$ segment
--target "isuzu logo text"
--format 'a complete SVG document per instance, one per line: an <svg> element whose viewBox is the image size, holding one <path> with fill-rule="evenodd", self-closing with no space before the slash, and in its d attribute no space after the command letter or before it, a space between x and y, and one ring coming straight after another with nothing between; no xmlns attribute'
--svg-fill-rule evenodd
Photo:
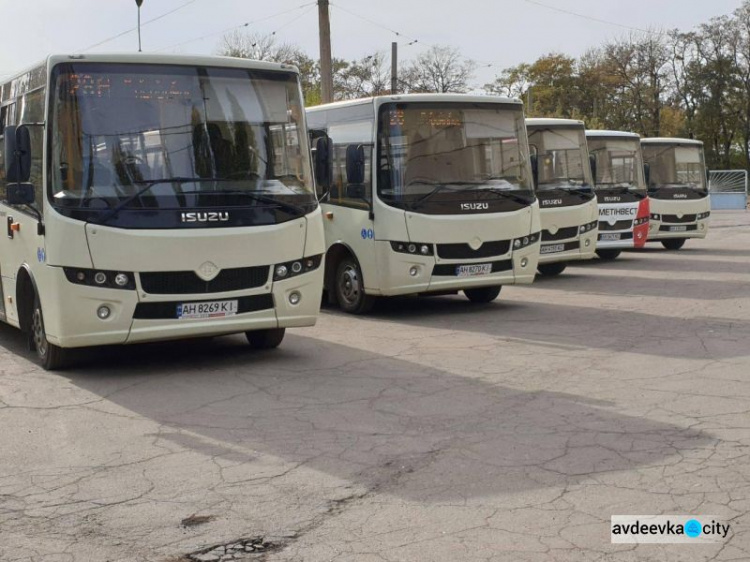
<svg viewBox="0 0 750 562"><path fill-rule="evenodd" d="M193 223L198 222L225 222L229 220L229 212L183 212L181 215L181 222Z"/></svg>
<svg viewBox="0 0 750 562"><path fill-rule="evenodd" d="M546 207L547 206L555 206L562 205L563 201L560 197L559 199L547 199L541 200L541 205Z"/></svg>
<svg viewBox="0 0 750 562"><path fill-rule="evenodd" d="M673 195L674 200L675 199L687 199L687 194L681 193L677 193Z"/></svg>
<svg viewBox="0 0 750 562"><path fill-rule="evenodd" d="M489 210L489 204L485 202L483 203L462 203L460 206L461 210L465 211L472 210Z"/></svg>
<svg viewBox="0 0 750 562"><path fill-rule="evenodd" d="M617 196L604 196L604 198L603 198L605 202L617 202L621 201L621 197Z"/></svg>

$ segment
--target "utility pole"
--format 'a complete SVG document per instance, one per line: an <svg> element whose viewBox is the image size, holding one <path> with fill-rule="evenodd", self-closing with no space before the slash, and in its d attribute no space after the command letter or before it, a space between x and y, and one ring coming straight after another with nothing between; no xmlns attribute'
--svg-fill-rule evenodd
<svg viewBox="0 0 750 562"><path fill-rule="evenodd" d="M138 52L142 52L141 43L141 11L140 11L143 1L144 0L135 0L137 7L137 18L138 40Z"/></svg>
<svg viewBox="0 0 750 562"><path fill-rule="evenodd" d="M332 64L330 23L329 12L329 0L318 0L320 51L321 92L321 99L322 103L329 103L333 101L333 77Z"/></svg>
<svg viewBox="0 0 750 562"><path fill-rule="evenodd" d="M398 42L392 42L391 72L391 95L395 95L398 94Z"/></svg>

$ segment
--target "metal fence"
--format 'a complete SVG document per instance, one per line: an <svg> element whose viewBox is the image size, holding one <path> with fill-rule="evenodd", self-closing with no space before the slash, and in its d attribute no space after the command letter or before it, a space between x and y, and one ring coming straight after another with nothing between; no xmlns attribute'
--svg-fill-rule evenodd
<svg viewBox="0 0 750 562"><path fill-rule="evenodd" d="M747 209L748 201L748 174L746 170L716 170L714 171L709 171L709 190L711 197L711 209Z"/></svg>

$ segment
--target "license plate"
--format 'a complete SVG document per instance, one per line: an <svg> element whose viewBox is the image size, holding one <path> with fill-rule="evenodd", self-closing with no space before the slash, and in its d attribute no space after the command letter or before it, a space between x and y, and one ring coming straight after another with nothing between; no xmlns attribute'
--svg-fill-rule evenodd
<svg viewBox="0 0 750 562"><path fill-rule="evenodd" d="M226 301L214 301L195 303L184 303L177 306L177 319L198 319L226 317L236 315L238 310L238 300L228 300Z"/></svg>
<svg viewBox="0 0 750 562"><path fill-rule="evenodd" d="M492 266L491 262L486 264L482 264L462 265L456 267L456 275L459 277L469 277L490 274L492 270Z"/></svg>
<svg viewBox="0 0 750 562"><path fill-rule="evenodd" d="M687 231L687 226L685 225L681 225L683 226L671 226L670 229L671 232L678 232Z"/></svg>
<svg viewBox="0 0 750 562"><path fill-rule="evenodd" d="M613 241L620 240L621 238L621 233L602 233L604 234L600 234L600 240L603 241Z"/></svg>
<svg viewBox="0 0 750 562"><path fill-rule="evenodd" d="M542 245L540 249L540 254L547 254L561 252L565 249L565 244L551 244L549 245Z"/></svg>

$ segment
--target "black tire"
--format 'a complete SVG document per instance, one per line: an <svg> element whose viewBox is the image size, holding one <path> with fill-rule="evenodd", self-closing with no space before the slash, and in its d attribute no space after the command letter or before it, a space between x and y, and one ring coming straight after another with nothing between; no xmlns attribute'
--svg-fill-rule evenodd
<svg viewBox="0 0 750 562"><path fill-rule="evenodd" d="M483 304L489 303L495 300L499 296L502 286L489 286L491 287L486 287L471 289L466 289L463 291L465 295L472 303Z"/></svg>
<svg viewBox="0 0 750 562"><path fill-rule="evenodd" d="M666 239L661 241L661 242L665 249L670 250L678 250L682 248L686 241L686 239L674 238L676 239Z"/></svg>
<svg viewBox="0 0 750 562"><path fill-rule="evenodd" d="M360 266L354 258L348 256L340 261L336 269L334 281L334 288L336 299L340 308L345 312L352 314L365 314L372 310L375 303L375 297L365 294L363 277Z"/></svg>
<svg viewBox="0 0 750 562"><path fill-rule="evenodd" d="M610 261L614 260L621 254L621 250L603 249L599 250L596 250L596 253L602 261Z"/></svg>
<svg viewBox="0 0 750 562"><path fill-rule="evenodd" d="M43 316L40 302L37 295L34 303L31 320L29 326L29 340L30 346L36 353L38 361L43 368L48 371L61 370L68 366L69 359L67 350L50 343L47 339Z"/></svg>
<svg viewBox="0 0 750 562"><path fill-rule="evenodd" d="M244 332L250 346L255 349L264 350L277 348L283 341L285 334L285 328L279 328L275 329L269 329Z"/></svg>
<svg viewBox="0 0 750 562"><path fill-rule="evenodd" d="M551 277L559 275L567 268L567 263L560 262L556 263L538 264L538 272L543 276Z"/></svg>

